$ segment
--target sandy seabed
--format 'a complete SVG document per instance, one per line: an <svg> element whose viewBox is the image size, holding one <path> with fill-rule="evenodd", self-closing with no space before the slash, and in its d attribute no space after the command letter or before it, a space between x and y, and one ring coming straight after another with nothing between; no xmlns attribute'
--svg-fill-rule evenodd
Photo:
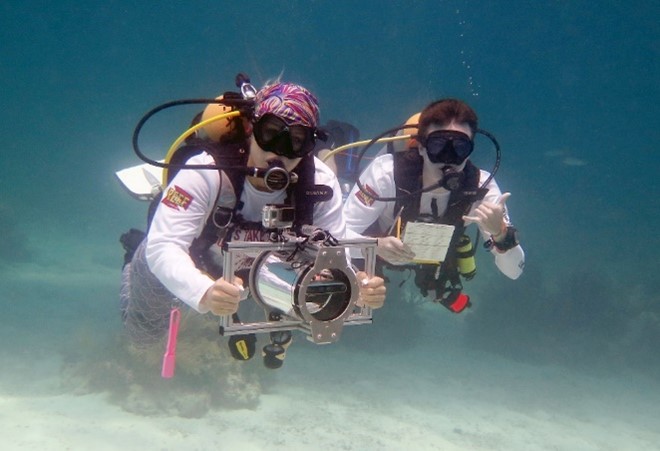
<svg viewBox="0 0 660 451"><path fill-rule="evenodd" d="M140 416L123 410L102 393L79 395L63 392L59 367L62 361L56 356L27 359L27 355L3 355L4 369L0 387L0 433L4 450L318 450L660 450L660 399L657 383L636 375L614 378L587 376L556 367L537 367L478 352L467 353L449 349L436 353L433 361L418 352L379 354L336 347L318 347L304 343L290 350L286 361L254 409L214 410L200 418L192 419L162 415Z"/></svg>
<svg viewBox="0 0 660 451"><path fill-rule="evenodd" d="M253 409L214 408L198 418L185 418L163 412L146 416L126 411L106 391L84 392L73 390L63 367L66 350L58 348L57 340L72 334L71 324L91 330L91 335L116 334L119 323L115 304L118 279L116 268L88 265L95 270L81 276L79 263L64 266L60 260L52 258L55 269L14 272L3 278L3 299L8 302L0 334L0 450L290 450L660 450L660 381L618 368L598 373L577 372L561 366L539 366L464 347L448 327L434 327L430 333L412 330L416 345L391 342L398 334L374 334L381 325L360 326L361 340L368 340L369 347L361 346L353 331L346 331L338 344L315 346L297 335L282 368L273 373ZM260 369L258 360L244 363ZM92 358L99 360L111 356L110 352ZM32 304L20 303L19 299L32 299ZM114 346L101 340L102 349ZM456 324L451 317L445 324Z"/></svg>

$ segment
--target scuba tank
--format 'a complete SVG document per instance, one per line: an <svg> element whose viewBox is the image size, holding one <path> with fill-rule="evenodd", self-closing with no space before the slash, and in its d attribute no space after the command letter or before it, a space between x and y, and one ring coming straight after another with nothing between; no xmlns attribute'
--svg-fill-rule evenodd
<svg viewBox="0 0 660 451"><path fill-rule="evenodd" d="M456 251L456 257L458 270L462 277L463 277L467 280L471 280L476 274L475 250L468 235L463 234L458 241Z"/></svg>

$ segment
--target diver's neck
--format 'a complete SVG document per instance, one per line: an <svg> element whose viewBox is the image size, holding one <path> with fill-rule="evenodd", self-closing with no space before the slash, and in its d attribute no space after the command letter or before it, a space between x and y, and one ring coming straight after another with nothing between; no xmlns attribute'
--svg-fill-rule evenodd
<svg viewBox="0 0 660 451"><path fill-rule="evenodd" d="M440 185L443 178L443 173L440 167L436 165L424 165L422 173L422 186L425 187L436 186L436 188L431 191L445 191Z"/></svg>
<svg viewBox="0 0 660 451"><path fill-rule="evenodd" d="M263 192L273 192L266 185L263 178L261 177L257 177L249 176L245 179L257 190Z"/></svg>

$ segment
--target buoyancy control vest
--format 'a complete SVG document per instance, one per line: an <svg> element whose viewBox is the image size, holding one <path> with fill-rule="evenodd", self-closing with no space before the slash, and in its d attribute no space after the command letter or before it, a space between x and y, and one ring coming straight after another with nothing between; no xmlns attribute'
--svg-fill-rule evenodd
<svg viewBox="0 0 660 451"><path fill-rule="evenodd" d="M177 149L169 161L174 164L184 164L191 157L205 152L212 156L216 165L225 167L225 169L218 169L221 180L230 182L231 186L221 186L217 195L214 209L209 216L201 233L192 243L189 251L192 259L198 267L215 277L220 277L222 269L208 255L208 249L215 244L223 244L231 240L232 232L240 227L266 231L260 223L249 223L241 218L240 211L242 205L240 199L244 187L246 171L240 169L247 166L249 144L249 140L229 142L225 141L218 143L196 137L187 140L185 145ZM297 176L297 182L288 185L285 203L294 207L295 215L293 230L298 232L303 225L312 225L314 205L332 195L332 189L315 185L315 166L313 154L304 157L292 172ZM158 196L150 204L147 223L149 228L156 209L162 198ZM172 180L180 169L171 169L168 174L168 184ZM232 195L226 195L229 190Z"/></svg>
<svg viewBox="0 0 660 451"><path fill-rule="evenodd" d="M420 221L451 225L455 227L445 259L440 265L432 264L419 264L400 266L387 265L392 269L412 269L415 273L415 282L424 297L433 289L436 294L435 302L439 302L453 312L458 313L470 305L469 298L462 293L461 275L468 280L475 274L460 274L459 258L473 257L475 248L470 249L472 254L462 254L466 243L465 224L462 217L469 212L474 202L482 200L488 190L479 186L480 170L467 159L459 187L451 192L446 210L442 215L438 215L434 200L431 204L431 214L420 215L420 209L422 181L423 158L415 148L409 150L393 153L394 163L394 176L397 200L394 209L395 213L401 211L401 218L403 226L410 221ZM418 193L410 197L410 193Z"/></svg>

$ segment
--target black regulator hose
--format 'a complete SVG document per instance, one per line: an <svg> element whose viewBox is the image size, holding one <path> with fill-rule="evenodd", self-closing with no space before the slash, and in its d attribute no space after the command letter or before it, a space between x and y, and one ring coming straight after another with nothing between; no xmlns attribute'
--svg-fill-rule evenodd
<svg viewBox="0 0 660 451"><path fill-rule="evenodd" d="M143 161L154 166L163 168L186 169L229 169L229 166L213 165L174 164L157 161L146 156L141 150L139 146L139 136L144 124L156 114L166 109L181 105L202 104L210 104L215 103L234 107L241 111L249 114L254 104L252 100L236 99L217 99L188 99L176 100L164 103L148 111L138 122L134 130L132 138L132 142L134 153Z"/></svg>
<svg viewBox="0 0 660 451"><path fill-rule="evenodd" d="M486 187L494 177L499 168L501 160L501 149L499 143L495 137L489 132L485 130L481 129L477 129L477 133L481 134L487 137L493 144L495 148L496 153L496 157L495 162L489 176L480 187L482 189Z"/></svg>
<svg viewBox="0 0 660 451"><path fill-rule="evenodd" d="M356 184L363 193L376 201L387 202L392 202L407 199L422 193L431 191L441 186L442 180L428 186L404 195L389 197L384 197L378 196L371 192L366 191L358 176L356 180ZM494 145L496 153L496 157L495 162L489 176L480 187L480 189L485 188L488 184L494 178L495 174L499 168L501 159L501 149L499 144L495 137L490 133L481 129L477 129L476 133L486 136ZM378 140L387 136L391 136L401 130L415 127L415 125L405 124L404 125L387 130L374 138L363 147L357 158L357 167L359 168L362 159L368 149L375 144ZM412 138L417 137L413 134Z"/></svg>

